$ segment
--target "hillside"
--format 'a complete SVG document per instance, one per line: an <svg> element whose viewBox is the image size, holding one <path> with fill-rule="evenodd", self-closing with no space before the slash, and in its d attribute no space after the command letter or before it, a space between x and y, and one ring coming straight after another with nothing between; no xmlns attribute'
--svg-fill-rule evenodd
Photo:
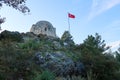
<svg viewBox="0 0 120 80"><path fill-rule="evenodd" d="M103 52L110 48L108 46L106 49L104 40L102 40L100 35L96 34L95 35L95 36L90 35L87 39L84 40L84 43L80 44L75 44L70 33L67 31L64 32L61 38L56 37L52 37L40 34L39 35L35 35L35 34L31 32L23 33L7 31L3 31L0 35L0 80L69 80L118 80L120 79L119 74L120 76L120 57L119 52L115 52L117 57L115 57L109 52L103 54Z"/></svg>

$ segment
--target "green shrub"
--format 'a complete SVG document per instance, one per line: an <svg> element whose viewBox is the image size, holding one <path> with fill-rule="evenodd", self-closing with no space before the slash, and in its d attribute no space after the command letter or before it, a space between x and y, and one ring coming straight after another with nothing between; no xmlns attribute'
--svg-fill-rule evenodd
<svg viewBox="0 0 120 80"><path fill-rule="evenodd" d="M4 31L0 34L0 40L4 40L11 41L19 42L23 41L23 39L22 35L18 32L11 32L6 30Z"/></svg>
<svg viewBox="0 0 120 80"><path fill-rule="evenodd" d="M46 70L45 72L44 70L42 74L38 74L37 77L36 77L32 80L55 80L55 75L51 72Z"/></svg>
<svg viewBox="0 0 120 80"><path fill-rule="evenodd" d="M75 44L72 38L72 36L69 31L65 31L62 36L61 39L61 41L65 42L71 46L73 46Z"/></svg>
<svg viewBox="0 0 120 80"><path fill-rule="evenodd" d="M40 45L37 41L31 40L27 41L28 42L18 44L18 46L22 49L28 49L37 50L38 49Z"/></svg>
<svg viewBox="0 0 120 80"><path fill-rule="evenodd" d="M73 77L68 76L66 77L56 77L56 80L86 80L86 79L80 76L71 76Z"/></svg>
<svg viewBox="0 0 120 80"><path fill-rule="evenodd" d="M0 80L5 80L5 77L4 79L3 75L0 74Z"/></svg>

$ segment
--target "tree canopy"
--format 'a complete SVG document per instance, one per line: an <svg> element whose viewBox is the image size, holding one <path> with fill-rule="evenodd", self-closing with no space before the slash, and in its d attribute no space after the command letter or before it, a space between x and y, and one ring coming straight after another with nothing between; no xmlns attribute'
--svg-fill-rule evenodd
<svg viewBox="0 0 120 80"><path fill-rule="evenodd" d="M117 60L115 59L113 55L108 52L104 53L102 53L108 49L110 48L108 47L106 47L105 41L101 39L101 36L97 33L96 32L95 36L90 35L87 39L85 39L83 43L79 45L77 50L79 50L81 55L80 58L80 60L84 63L86 70L88 80L111 80L115 79L118 80L116 76L117 73L116 73L119 69L119 64Z"/></svg>
<svg viewBox="0 0 120 80"><path fill-rule="evenodd" d="M3 4L8 5L6 6L12 7L17 10L22 11L20 12L25 13L30 12L30 10L25 4L26 0L0 0L0 8L3 7ZM0 24L1 24L5 22L5 18L1 18L0 16Z"/></svg>

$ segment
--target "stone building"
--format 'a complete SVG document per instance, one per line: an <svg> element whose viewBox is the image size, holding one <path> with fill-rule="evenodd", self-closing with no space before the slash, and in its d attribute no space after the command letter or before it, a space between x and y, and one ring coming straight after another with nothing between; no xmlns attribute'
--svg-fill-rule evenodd
<svg viewBox="0 0 120 80"><path fill-rule="evenodd" d="M56 28L54 28L50 22L46 21L39 21L35 24L33 24L30 30L30 32L32 32L37 35L41 34L49 36L56 37Z"/></svg>

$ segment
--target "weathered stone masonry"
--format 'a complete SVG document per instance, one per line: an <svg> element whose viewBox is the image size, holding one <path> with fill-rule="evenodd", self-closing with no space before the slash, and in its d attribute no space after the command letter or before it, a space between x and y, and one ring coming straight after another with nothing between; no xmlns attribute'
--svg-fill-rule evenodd
<svg viewBox="0 0 120 80"><path fill-rule="evenodd" d="M54 28L50 22L46 21L39 21L35 24L33 24L30 30L30 32L32 32L37 35L42 34L49 36L56 37L56 28Z"/></svg>

